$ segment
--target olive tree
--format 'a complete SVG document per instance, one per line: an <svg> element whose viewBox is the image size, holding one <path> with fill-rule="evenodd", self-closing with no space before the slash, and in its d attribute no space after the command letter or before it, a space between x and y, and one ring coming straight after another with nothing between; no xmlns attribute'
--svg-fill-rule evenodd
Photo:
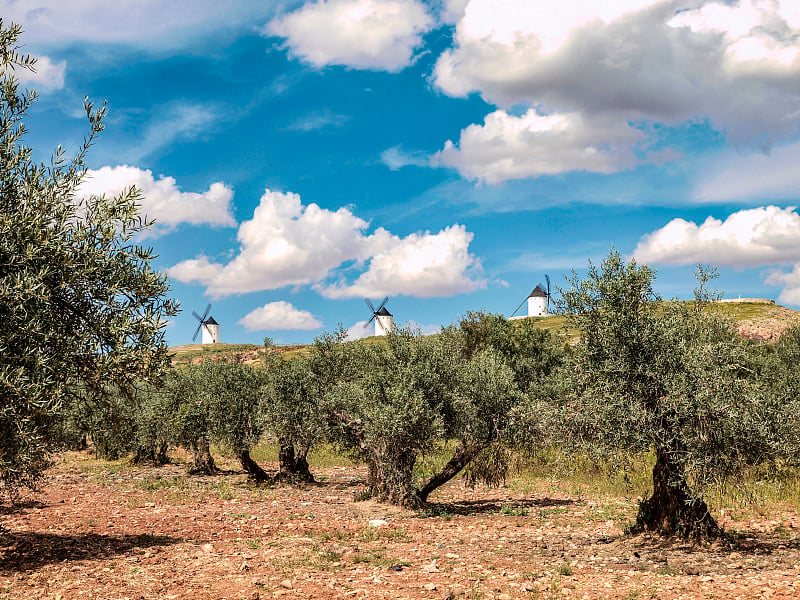
<svg viewBox="0 0 800 600"><path fill-rule="evenodd" d="M366 464L368 471L367 484L371 495L378 500L411 507L423 504L414 487L414 466L422 453L432 448L434 442L441 438L445 428L442 411L446 396L451 392L457 358L439 338L425 338L407 329L391 331L384 339L353 343L354 358L349 364L349 368L328 394L329 409L335 418L334 435L341 445Z"/></svg>
<svg viewBox="0 0 800 600"><path fill-rule="evenodd" d="M26 114L35 98L35 93L21 90L13 72L18 69L35 69L35 60L18 52L19 26L0 23L0 322L4 323L0 333L0 480L9 491L24 485L34 485L47 464L52 442L53 418L73 385L97 390L108 384L126 386L139 379L157 376L169 363L163 330L167 317L176 313L176 304L167 298L168 287L165 275L152 267L153 252L136 243L137 235L151 224L139 214L140 192L130 188L118 196L79 197L76 191L86 172L85 154L102 128L105 106L95 110L88 100L85 105L90 133L72 160L58 147L48 165L34 162L31 149L23 144Z"/></svg>
<svg viewBox="0 0 800 600"><path fill-rule="evenodd" d="M443 329L440 340L457 359L453 364L454 374L450 393L443 396L442 413L446 439L456 439L457 444L450 460L418 489L417 494L422 501L426 501L430 493L469 467L469 480L492 484L499 483L507 472L506 450L514 445L516 438L523 437L526 446L531 447L530 435L519 436L519 430L532 431L531 423L537 421L541 415L529 410L533 404L525 400L547 382L551 372L560 364L561 352L553 336L529 320L510 321L499 315L480 312L469 312L456 325Z"/></svg>
<svg viewBox="0 0 800 600"><path fill-rule="evenodd" d="M278 455L279 471L275 478L289 481L310 482L314 480L308 461L308 454L315 445L328 437L328 414L324 400L327 392L344 373L349 350L343 342L345 333L339 331L317 337L306 354L289 358L276 350L269 339L265 339L265 353L266 383L263 388L262 415L267 429L277 441L279 449Z"/></svg>
<svg viewBox="0 0 800 600"><path fill-rule="evenodd" d="M212 417L210 403L203 393L203 382L201 370L197 365L183 368L171 370L165 380L164 411L169 417L168 427L170 440L175 444L181 446L190 452L192 460L189 470L190 474L212 475L219 472L210 451L210 442L212 433Z"/></svg>
<svg viewBox="0 0 800 600"><path fill-rule="evenodd" d="M258 413L264 380L263 371L250 365L236 362L206 362L194 368L194 375L197 379L200 401L208 408L210 434L213 440L234 454L245 472L256 481L266 481L270 476L250 457L250 449L260 440L263 430L262 423Z"/></svg>
<svg viewBox="0 0 800 600"><path fill-rule="evenodd" d="M663 302L653 288L655 271L632 260L627 262L614 250L598 268L590 263L587 274L582 280L574 272L560 304L580 333L580 339L568 370L572 383L560 406L566 441L590 451L618 457L629 451L654 451L653 494L640 503L635 530L693 537L719 534L719 529L702 495L707 486L737 475L744 466L774 457L767 405L771 404L753 368L753 354L730 322L711 312L706 284L713 272L701 267L697 272L700 283L693 302Z"/></svg>

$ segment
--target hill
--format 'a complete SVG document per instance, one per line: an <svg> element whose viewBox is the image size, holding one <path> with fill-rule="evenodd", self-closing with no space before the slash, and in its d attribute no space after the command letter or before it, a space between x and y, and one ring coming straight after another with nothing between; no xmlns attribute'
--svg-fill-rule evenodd
<svg viewBox="0 0 800 600"><path fill-rule="evenodd" d="M744 299L742 300L726 300L712 304L710 309L736 320L741 335L757 341L768 342L776 341L787 327L800 323L800 312L760 299ZM193 344L177 346L170 348L173 364L197 364L204 361L219 362L235 361L253 364L258 363L263 355L263 346L252 344L230 344L220 343L211 345ZM555 332L564 331L566 320L561 314L544 317L530 317L536 326ZM286 345L276 347L280 351L292 355L302 351L305 345ZM566 332L571 337L575 337L575 332Z"/></svg>

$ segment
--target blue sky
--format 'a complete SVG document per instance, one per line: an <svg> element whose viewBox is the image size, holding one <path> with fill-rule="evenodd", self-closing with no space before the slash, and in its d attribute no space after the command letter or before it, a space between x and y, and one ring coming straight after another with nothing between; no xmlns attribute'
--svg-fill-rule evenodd
<svg viewBox="0 0 800 600"><path fill-rule="evenodd" d="M304 343L341 323L356 336L369 332L359 324L370 316L363 299L390 296L388 307L399 323L412 322L428 332L478 308L509 315L546 272L558 286L570 272L602 259L612 246L657 268L657 289L665 296L690 297L693 265L700 261L720 266L718 286L729 297L767 297L794 308L800 307L800 133L800 4L795 0L637 0L540 2L536 0L356 0L235 2L130 0L0 0L4 20L22 24L24 50L40 58L36 74L18 74L40 94L29 120L28 142L45 161L58 143L74 149L87 132L82 96L110 106L105 130L90 154L83 194L112 194L135 183L144 193L143 210L158 223L142 242L154 247L184 311L167 328L170 345L190 343L197 323L190 313L211 303L224 342L260 343L266 335L281 343Z"/></svg>

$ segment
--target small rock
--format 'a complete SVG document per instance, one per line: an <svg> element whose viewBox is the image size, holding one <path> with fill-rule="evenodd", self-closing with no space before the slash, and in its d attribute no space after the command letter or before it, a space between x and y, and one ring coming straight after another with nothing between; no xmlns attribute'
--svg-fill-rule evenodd
<svg viewBox="0 0 800 600"><path fill-rule="evenodd" d="M428 583L423 586L426 590L431 591L435 591L437 588L436 584L432 583Z"/></svg>
<svg viewBox="0 0 800 600"><path fill-rule="evenodd" d="M202 544L201 548L204 552L209 553L213 552L214 548L213 544L209 543L207 543L203 545Z"/></svg>
<svg viewBox="0 0 800 600"><path fill-rule="evenodd" d="M403 565L399 563L395 564L388 567L388 570L396 572L399 572L403 570Z"/></svg>
<svg viewBox="0 0 800 600"><path fill-rule="evenodd" d="M373 519L369 521L369 526L374 528L381 527L385 525L387 525L387 521L382 519Z"/></svg>
<svg viewBox="0 0 800 600"><path fill-rule="evenodd" d="M291 580L290 579L286 579L280 582L281 587L285 588L290 590L293 589L293 584Z"/></svg>
<svg viewBox="0 0 800 600"><path fill-rule="evenodd" d="M455 600L455 596L454 592L450 591L447 591L449 592L445 595L444 600Z"/></svg>
<svg viewBox="0 0 800 600"><path fill-rule="evenodd" d="M427 572L432 573L439 572L436 559L435 559L426 568Z"/></svg>

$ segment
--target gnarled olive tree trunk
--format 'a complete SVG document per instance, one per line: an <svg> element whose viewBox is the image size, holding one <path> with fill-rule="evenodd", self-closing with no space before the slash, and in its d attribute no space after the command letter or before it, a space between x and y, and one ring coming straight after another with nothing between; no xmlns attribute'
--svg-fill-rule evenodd
<svg viewBox="0 0 800 600"><path fill-rule="evenodd" d="M192 456L192 464L189 470L189 474L199 474L212 475L216 474L218 470L211 454L208 440L204 436L197 439L191 443L189 449Z"/></svg>
<svg viewBox="0 0 800 600"><path fill-rule="evenodd" d="M368 475L367 484L371 497L380 502L385 502L409 508L420 508L424 503L413 486L413 471L416 460L416 453L408 452L397 456L379 456L373 453L367 459Z"/></svg>
<svg viewBox="0 0 800 600"><path fill-rule="evenodd" d="M420 501L423 503L427 502L428 497L434 490L448 482L466 467L487 445L469 444L462 440L457 447L452 458L446 463L442 469L431 477L416 493Z"/></svg>
<svg viewBox="0 0 800 600"><path fill-rule="evenodd" d="M258 483L268 481L270 478L269 474L259 465L253 460L249 453L249 450L242 450L236 453L243 470L255 481Z"/></svg>
<svg viewBox="0 0 800 600"><path fill-rule="evenodd" d="M307 458L308 449L302 449L297 453L294 446L291 442L284 441L279 441L279 471L274 478L277 480L286 480L298 482L314 482L314 478L309 469Z"/></svg>
<svg viewBox="0 0 800 600"><path fill-rule="evenodd" d="M688 538L716 537L721 534L720 528L710 513L707 505L702 499L693 496L687 484L684 466L673 459L669 451L659 449L653 472L653 495L640 503L636 524L633 529L634 532L651 532L666 536L678 536Z"/></svg>

